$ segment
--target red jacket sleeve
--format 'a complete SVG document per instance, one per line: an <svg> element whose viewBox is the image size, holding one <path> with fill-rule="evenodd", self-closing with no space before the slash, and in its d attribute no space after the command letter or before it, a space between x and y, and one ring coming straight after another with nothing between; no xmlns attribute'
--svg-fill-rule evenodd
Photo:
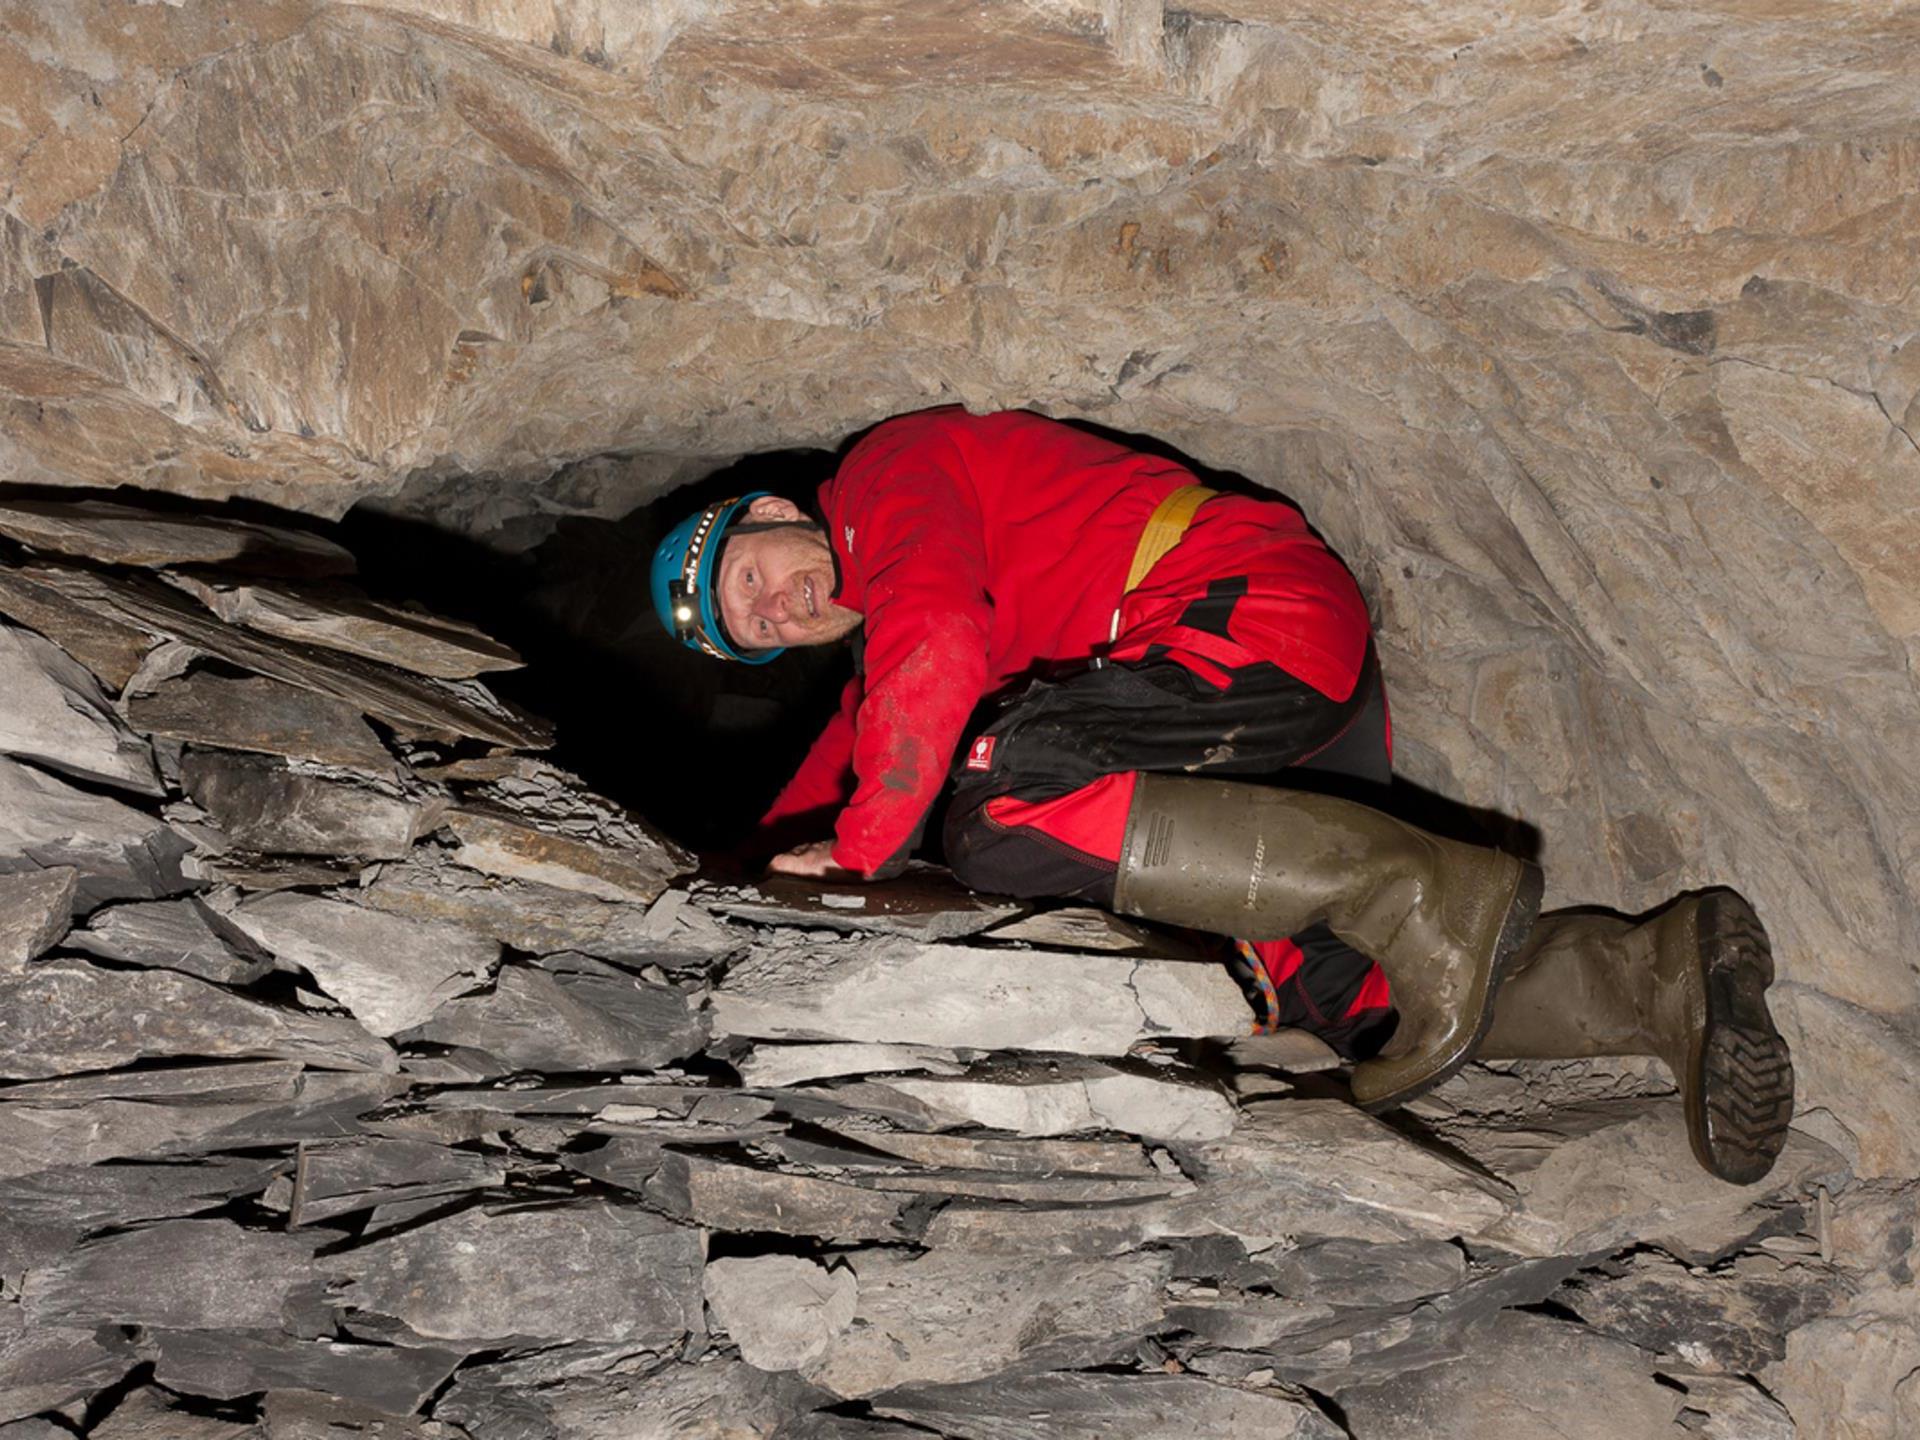
<svg viewBox="0 0 1920 1440"><path fill-rule="evenodd" d="M769 853L824 836L832 827L834 816L847 800L851 791L856 715L864 690L861 675L855 674L844 688L838 710L829 720L795 772L756 826L754 840Z"/></svg>
<svg viewBox="0 0 1920 1440"><path fill-rule="evenodd" d="M861 568L865 576L865 694L858 708L853 746L854 794L836 823L835 863L870 876L896 869L945 778L966 722L983 693L988 673L987 644L993 609L986 589L987 565L981 519L960 481L934 471L889 475L850 508L849 517L862 537Z"/></svg>

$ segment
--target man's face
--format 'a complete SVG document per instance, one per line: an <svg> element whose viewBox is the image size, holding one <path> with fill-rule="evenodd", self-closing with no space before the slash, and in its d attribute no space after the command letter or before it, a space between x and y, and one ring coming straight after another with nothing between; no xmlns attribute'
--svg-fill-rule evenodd
<svg viewBox="0 0 1920 1440"><path fill-rule="evenodd" d="M733 536L725 539L715 578L715 605L735 646L752 650L833 643L845 637L862 622L860 613L831 603L835 580L834 562L829 544L820 529L794 527ZM779 497L763 496L751 502L744 515L752 521L794 521L806 518L795 504Z"/></svg>

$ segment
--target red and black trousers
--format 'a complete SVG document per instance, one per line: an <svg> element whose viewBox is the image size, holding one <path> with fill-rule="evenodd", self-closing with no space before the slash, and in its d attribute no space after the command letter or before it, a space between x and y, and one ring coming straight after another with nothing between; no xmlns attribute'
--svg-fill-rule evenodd
<svg viewBox="0 0 1920 1440"><path fill-rule="evenodd" d="M1270 661L1218 650L1201 666L1176 645L1150 645L1138 657L1031 684L984 715L959 759L943 830L945 857L958 878L974 890L1024 897L1071 897L1110 908L1134 784L1140 772L1228 776L1305 788L1334 788L1352 798L1379 802L1390 780L1391 724L1372 646L1351 696L1337 702ZM1318 924L1294 936L1250 946L1264 966L1279 1008L1271 1023L1314 1031L1349 1058L1366 1058L1387 1041L1396 1021L1386 978L1377 966ZM1225 578L1179 617L1185 635L1226 635L1245 583Z"/></svg>

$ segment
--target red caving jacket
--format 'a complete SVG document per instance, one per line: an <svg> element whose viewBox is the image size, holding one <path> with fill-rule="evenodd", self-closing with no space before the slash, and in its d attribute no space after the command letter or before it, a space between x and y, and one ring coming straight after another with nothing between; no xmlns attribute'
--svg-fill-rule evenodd
<svg viewBox="0 0 1920 1440"><path fill-rule="evenodd" d="M1353 693L1371 632L1364 601L1347 570L1308 529L1300 513L1282 502L1223 495L1204 504L1180 542L1121 603L1125 581L1144 527L1160 499L1196 479L1184 468L1024 411L975 416L950 406L883 422L855 446L819 495L840 577L834 601L863 615L864 665L847 686L840 707L760 824L764 833L790 828L794 818L839 807L833 856L839 866L871 876L894 868L945 780L970 715L984 698L1052 665L1105 655L1132 660L1158 642L1177 660L1220 685L1223 668L1268 659L1338 702ZM1250 583L1230 622L1231 642L1177 626L1179 615L1214 579L1243 575ZM1121 605L1119 634L1109 643L1115 605Z"/></svg>

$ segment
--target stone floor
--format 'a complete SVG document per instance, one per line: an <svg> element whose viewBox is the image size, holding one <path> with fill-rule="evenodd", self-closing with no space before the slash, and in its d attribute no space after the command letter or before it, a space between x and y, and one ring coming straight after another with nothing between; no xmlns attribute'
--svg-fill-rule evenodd
<svg viewBox="0 0 1920 1440"><path fill-rule="evenodd" d="M476 679L518 658L470 628L360 594L351 556L315 534L83 502L0 504L0 1436L144 1440L717 1437L1360 1437L1893 1436L1920 1417L1920 1337L1910 1296L1916 1188L1855 1181L1834 1149L1796 1132L1772 1176L1747 1189L1714 1182L1694 1166L1668 1078L1652 1061L1479 1066L1386 1121L1351 1108L1329 1055L1301 1035L1254 1042L1234 984L1186 942L1081 910L1039 910L968 896L933 869L872 889L695 879L693 859L538 755L549 736Z"/></svg>

